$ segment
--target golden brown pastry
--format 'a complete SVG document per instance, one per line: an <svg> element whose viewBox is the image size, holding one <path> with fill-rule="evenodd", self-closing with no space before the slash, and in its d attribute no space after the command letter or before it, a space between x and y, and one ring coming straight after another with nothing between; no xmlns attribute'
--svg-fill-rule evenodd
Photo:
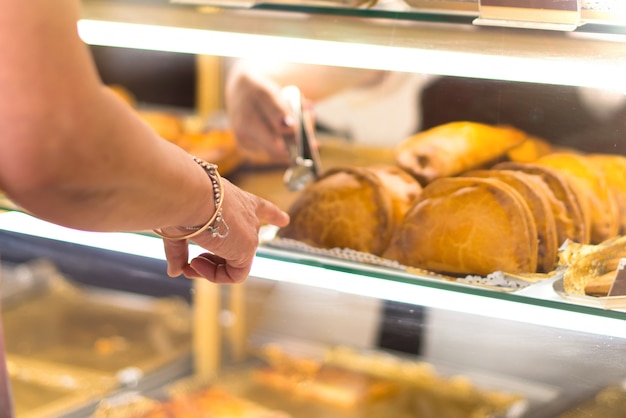
<svg viewBox="0 0 626 418"><path fill-rule="evenodd" d="M626 157L620 155L604 154L592 154L587 157L600 168L604 173L607 187L609 192L613 194L615 201L617 205L618 221L619 226L618 233L622 235L626 234Z"/></svg>
<svg viewBox="0 0 626 418"><path fill-rule="evenodd" d="M413 175L424 185L438 178L457 175L468 170L481 167L503 156L506 152L519 145L526 139L526 134L512 127L494 126L472 122L460 121L444 124L416 134L408 138L399 145L396 151L396 158L398 165Z"/></svg>
<svg viewBox="0 0 626 418"><path fill-rule="evenodd" d="M599 243L617 235L619 228L616 199L608 190L604 173L584 155L571 152L561 152L546 155L538 160L537 164L549 166L558 170L569 179L575 190L581 193L583 205L583 214L588 207L590 223L590 243Z"/></svg>
<svg viewBox="0 0 626 418"><path fill-rule="evenodd" d="M565 268L563 278L563 286L566 293L573 294L585 294L586 287L591 283L597 280L603 275L611 271L616 270L620 260L626 253L626 236L619 236L603 242L599 244L589 244L585 245L576 243L570 243L559 252L559 265Z"/></svg>
<svg viewBox="0 0 626 418"><path fill-rule="evenodd" d="M182 133L174 142L189 153L202 159L218 165L219 172L223 175L227 175L236 169L242 163L242 156L234 135L231 130L214 130L197 133Z"/></svg>
<svg viewBox="0 0 626 418"><path fill-rule="evenodd" d="M474 170L464 174L464 176L472 177L481 177L494 178L503 181L515 189L526 202L530 209L534 219L537 231L538 251L537 272L546 273L552 271L556 265L558 245L557 240L557 231L554 216L549 199L549 197L546 193L547 189L540 178L520 171L510 170L493 170Z"/></svg>
<svg viewBox="0 0 626 418"><path fill-rule="evenodd" d="M234 395L220 388L212 387L188 394L179 396L169 401L164 402L156 406L147 413L141 416L141 418L173 418L207 417L252 418L289 418L290 415L281 411L272 410L255 402Z"/></svg>
<svg viewBox="0 0 626 418"><path fill-rule="evenodd" d="M394 166L377 166L375 167L345 167L328 170L319 180L304 189L288 210L291 218L290 224L278 232L279 237L295 239L316 247L327 248L347 248L378 255L386 248L393 232L412 203L421 194L421 187L417 181L399 168Z"/></svg>
<svg viewBox="0 0 626 418"><path fill-rule="evenodd" d="M295 398L328 405L349 410L391 398L399 392L399 385L394 382L335 366L323 364L315 374L301 374L298 370L280 369L265 367L254 370L253 375L255 381L263 385Z"/></svg>
<svg viewBox="0 0 626 418"><path fill-rule="evenodd" d="M139 115L152 129L156 131L159 136L170 141L176 141L183 132L183 126L182 119L177 115L172 113L161 111L154 111L138 110Z"/></svg>
<svg viewBox="0 0 626 418"><path fill-rule="evenodd" d="M515 162L533 162L541 157L554 151L553 146L545 140L534 137L529 137L519 145L511 149L507 153L507 160Z"/></svg>
<svg viewBox="0 0 626 418"><path fill-rule="evenodd" d="M505 162L495 165L492 169L516 170L539 177L543 183L549 190L546 194L550 201L554 216L557 229L557 241L559 246L568 240L584 244L589 243L589 225L584 219L578 196L574 192L571 186L567 180L561 173L554 169L546 166L528 163Z"/></svg>
<svg viewBox="0 0 626 418"><path fill-rule="evenodd" d="M111 84L106 86L108 89L123 101L135 109L137 105L136 97L125 87L121 85L115 84Z"/></svg>
<svg viewBox="0 0 626 418"><path fill-rule="evenodd" d="M322 359L289 353L277 344L270 344L261 348L261 354L267 365L253 370L252 374L256 382L274 389L286 395L300 399L347 409L352 409L382 400L387 400L398 394L401 385L393 380L334 364L330 364Z"/></svg>
<svg viewBox="0 0 626 418"><path fill-rule="evenodd" d="M383 256L406 265L440 273L459 275L477 274L486 275L495 271L514 272L536 272L538 248L536 227L528 205L512 187L497 179L468 177L438 179L425 187L420 198L406 215Z"/></svg>

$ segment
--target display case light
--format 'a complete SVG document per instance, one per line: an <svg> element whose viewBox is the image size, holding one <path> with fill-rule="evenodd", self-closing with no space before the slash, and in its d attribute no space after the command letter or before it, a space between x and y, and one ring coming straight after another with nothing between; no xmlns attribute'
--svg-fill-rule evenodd
<svg viewBox="0 0 626 418"><path fill-rule="evenodd" d="M259 279L290 283L326 289L344 293L394 301L512 321L626 339L626 328L622 319L541 305L529 299L516 301L487 296L414 284L370 276L364 269L362 273L286 261L260 254L254 260L250 276ZM0 230L17 233L133 255L165 260L162 239L148 235L124 233L101 233L76 230L49 223L20 212L7 212L0 215ZM199 247L192 245L189 251L192 257L205 251Z"/></svg>
<svg viewBox="0 0 626 418"><path fill-rule="evenodd" d="M577 57L548 59L544 56L521 56L472 52L403 46L404 40L394 38L386 45L269 35L121 22L84 19L78 22L79 35L87 44L104 46L253 59L261 59L269 61L289 61L299 63L453 76L457 76L526 82L538 82L552 84L589 87L626 93L626 58L606 62L601 60Z"/></svg>
<svg viewBox="0 0 626 418"><path fill-rule="evenodd" d="M416 285L400 281L386 280L361 274L334 270L323 269L295 263L286 268L283 262L274 259L258 257L254 263L251 275L260 278L332 290L340 292L446 310L554 328L626 339L626 329L623 325L623 320L564 309L554 308L534 303L530 299L526 302L520 302L432 287Z"/></svg>

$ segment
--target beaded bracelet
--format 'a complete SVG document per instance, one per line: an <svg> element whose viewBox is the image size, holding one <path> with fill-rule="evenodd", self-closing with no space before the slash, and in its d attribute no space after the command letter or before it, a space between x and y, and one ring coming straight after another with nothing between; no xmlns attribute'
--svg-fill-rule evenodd
<svg viewBox="0 0 626 418"><path fill-rule="evenodd" d="M152 231L163 238L173 240L182 240L192 238L206 231L210 233L213 237L225 238L229 232L229 228L222 216L222 207L224 195L224 190L222 186L222 180L217 170L217 165L206 162L192 155L193 160L203 168L207 174L212 184L215 206L215 211L212 217L204 224L200 226L186 227L181 227L184 229L194 231L190 233L180 236L173 236L165 233L159 228Z"/></svg>

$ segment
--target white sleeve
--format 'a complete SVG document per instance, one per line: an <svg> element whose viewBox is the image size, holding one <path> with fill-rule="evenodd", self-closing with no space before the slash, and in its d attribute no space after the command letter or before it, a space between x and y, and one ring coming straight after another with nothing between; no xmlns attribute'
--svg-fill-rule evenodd
<svg viewBox="0 0 626 418"><path fill-rule="evenodd" d="M359 144L377 146L384 146L395 145L416 131L421 124L420 94L424 87L433 80L433 76L411 73L389 72L381 82L373 85L345 91L315 104L315 116L317 122L339 135Z"/></svg>

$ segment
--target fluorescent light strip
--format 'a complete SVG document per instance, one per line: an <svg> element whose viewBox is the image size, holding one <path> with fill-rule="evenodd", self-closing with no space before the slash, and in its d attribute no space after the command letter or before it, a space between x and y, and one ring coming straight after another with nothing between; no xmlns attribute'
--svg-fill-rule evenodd
<svg viewBox="0 0 626 418"><path fill-rule="evenodd" d="M349 273L296 264L291 264L287 267L280 261L256 257L251 276L265 279L323 288L340 292L370 297L483 316L567 330L620 338L626 338L626 328L622 320L551 308L470 294L414 285Z"/></svg>
<svg viewBox="0 0 626 418"><path fill-rule="evenodd" d="M375 45L228 32L91 20L80 20L78 24L79 33L84 42L95 45L232 57L254 58L275 61L287 60L300 63L445 75L544 83L601 88L626 92L626 82L624 65L602 65L592 59L573 62L561 58L552 60L475 54L402 47Z"/></svg>
<svg viewBox="0 0 626 418"><path fill-rule="evenodd" d="M107 233L83 231L60 226L41 220L20 212L7 212L0 215L0 229L11 232L71 243L118 252L164 260L165 256L161 239L137 234L121 233Z"/></svg>

